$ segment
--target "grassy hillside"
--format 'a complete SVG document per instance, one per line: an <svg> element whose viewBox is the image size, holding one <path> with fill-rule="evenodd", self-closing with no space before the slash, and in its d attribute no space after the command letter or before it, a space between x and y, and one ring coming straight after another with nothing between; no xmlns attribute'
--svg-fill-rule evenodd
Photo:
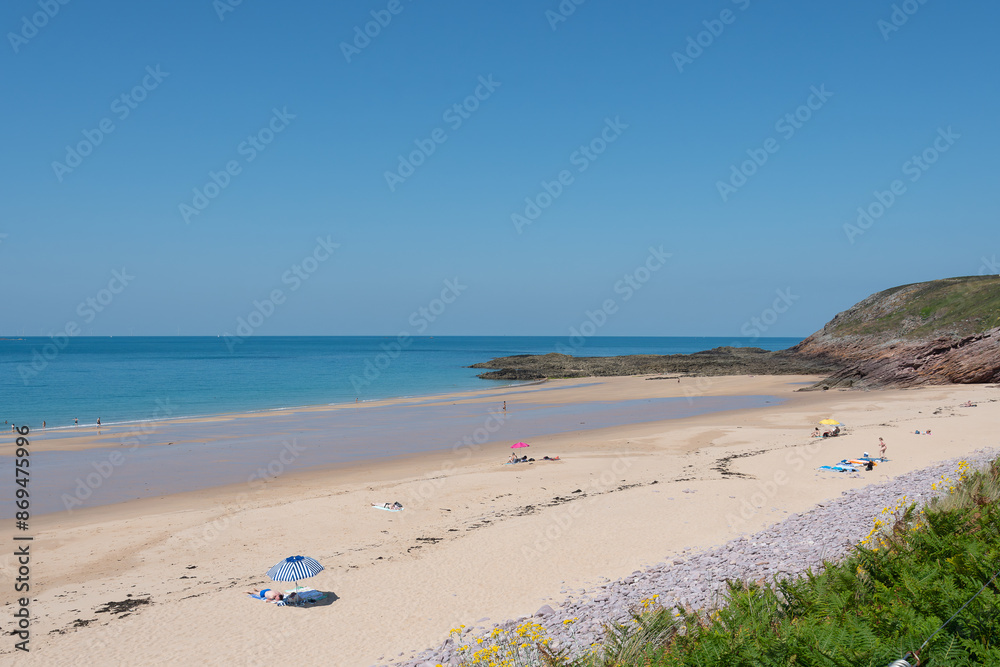
<svg viewBox="0 0 1000 667"><path fill-rule="evenodd" d="M930 338L939 335L967 336L1000 326L1000 276L972 276L946 279L895 287L873 295L838 316L826 326L825 333L835 336L868 335L882 336L887 334L906 339Z"/></svg>

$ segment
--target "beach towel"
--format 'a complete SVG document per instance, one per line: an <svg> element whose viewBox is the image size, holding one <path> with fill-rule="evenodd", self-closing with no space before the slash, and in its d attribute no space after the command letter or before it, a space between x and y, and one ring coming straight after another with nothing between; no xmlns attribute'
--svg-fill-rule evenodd
<svg viewBox="0 0 1000 667"><path fill-rule="evenodd" d="M370 505L375 509L379 509L385 511L396 512L401 511L405 508L401 507L397 508L390 506L385 506L385 504L380 505L376 504Z"/></svg>
<svg viewBox="0 0 1000 667"><path fill-rule="evenodd" d="M278 606L302 606L308 603L313 603L326 597L326 593L310 588L301 588L297 590L291 590L285 591L285 597L281 600L268 600L263 595L272 589L265 589L256 594L248 594L253 599L273 603Z"/></svg>
<svg viewBox="0 0 1000 667"><path fill-rule="evenodd" d="M275 603L279 606L303 606L310 603L314 603L326 597L326 593L310 588L301 588L299 589L286 591L286 598Z"/></svg>
<svg viewBox="0 0 1000 667"><path fill-rule="evenodd" d="M824 470L833 470L839 472L860 472L857 468L847 465L841 465L837 465L829 466L821 466L817 469Z"/></svg>
<svg viewBox="0 0 1000 667"><path fill-rule="evenodd" d="M260 600L271 603L279 604L283 604L283 602L276 600L267 599L264 595L272 589L262 589L259 593L253 594L249 594L249 597L256 600Z"/></svg>

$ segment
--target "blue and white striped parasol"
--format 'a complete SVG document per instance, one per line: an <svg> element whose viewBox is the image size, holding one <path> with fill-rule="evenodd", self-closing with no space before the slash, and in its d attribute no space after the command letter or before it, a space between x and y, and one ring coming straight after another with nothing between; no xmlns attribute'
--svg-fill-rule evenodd
<svg viewBox="0 0 1000 667"><path fill-rule="evenodd" d="M293 581L298 589L298 580L308 578L317 574L325 568L313 558L296 555L285 559L281 561L268 570L267 575L273 580L279 582L284 582Z"/></svg>

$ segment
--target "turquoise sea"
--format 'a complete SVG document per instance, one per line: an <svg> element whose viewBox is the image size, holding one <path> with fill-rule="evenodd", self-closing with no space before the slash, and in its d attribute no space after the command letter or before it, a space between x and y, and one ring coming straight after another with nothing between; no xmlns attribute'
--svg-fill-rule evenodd
<svg viewBox="0 0 1000 667"><path fill-rule="evenodd" d="M37 429L46 421L47 429L71 427L75 417L81 425L93 425L99 416L104 424L142 421L164 416L163 405L169 405L171 417L196 416L330 404L481 389L510 384L480 380L468 365L501 356L571 351L577 356L690 353L724 345L785 349L799 342L801 338L621 337L594 337L573 341L565 337L416 337L407 339L374 336L368 337L250 337L237 344L215 337L80 337L56 342L49 338L0 339L0 418Z"/></svg>

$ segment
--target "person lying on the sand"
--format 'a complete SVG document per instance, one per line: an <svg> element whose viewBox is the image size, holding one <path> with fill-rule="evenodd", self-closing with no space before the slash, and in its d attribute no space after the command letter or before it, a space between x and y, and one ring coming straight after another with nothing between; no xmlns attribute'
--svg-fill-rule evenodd
<svg viewBox="0 0 1000 667"><path fill-rule="evenodd" d="M268 601L279 601L284 599L284 595L271 589L263 589L257 593L249 591L245 592L249 595Z"/></svg>
<svg viewBox="0 0 1000 667"><path fill-rule="evenodd" d="M544 456L542 460L547 461L557 461L561 458L557 456L555 457Z"/></svg>

